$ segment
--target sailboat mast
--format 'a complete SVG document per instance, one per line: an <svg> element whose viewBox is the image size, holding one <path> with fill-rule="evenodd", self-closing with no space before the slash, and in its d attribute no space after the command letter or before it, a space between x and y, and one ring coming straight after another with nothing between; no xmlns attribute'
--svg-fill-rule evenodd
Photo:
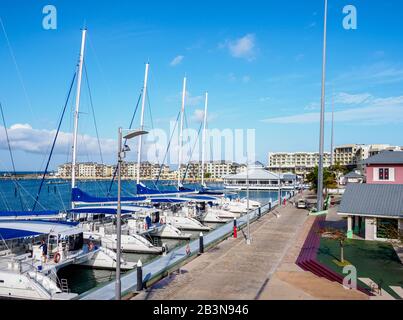
<svg viewBox="0 0 403 320"><path fill-rule="evenodd" d="M86 29L82 29L82 36L81 47L78 65L78 69L77 86L75 106L74 119L73 145L72 156L72 166L71 173L72 177L71 182L74 189L76 185L76 164L77 146L78 124L79 117L80 97L81 90L82 74L83 65L85 48ZM74 205L72 202L72 206L74 209Z"/></svg>
<svg viewBox="0 0 403 320"><path fill-rule="evenodd" d="M202 175L201 179L201 183L203 187L205 186L204 179L205 172L204 168L205 162L205 155L206 135L206 125L207 119L208 99L208 92L206 92L205 95L205 100L204 119L203 124L202 143L202 166L201 175Z"/></svg>
<svg viewBox="0 0 403 320"><path fill-rule="evenodd" d="M144 130L144 119L145 103L147 92L148 73L149 67L149 63L146 63L145 71L144 82L142 93L142 104L141 113L140 126L140 130ZM140 174L141 160L142 140L142 135L140 135L139 138L138 150L137 161L138 168L137 173L137 184L141 183L140 182Z"/></svg>
<svg viewBox="0 0 403 320"><path fill-rule="evenodd" d="M334 150L333 152L334 144L334 95L333 93L332 100L332 117L331 134L331 146L330 165L333 166L334 164Z"/></svg>
<svg viewBox="0 0 403 320"><path fill-rule="evenodd" d="M180 172L182 159L183 137L183 133L184 115L185 104L186 88L186 82L187 80L185 76L183 82L182 101L181 112L180 127L179 144L179 148L178 167L178 188L182 186L181 180L181 176Z"/></svg>

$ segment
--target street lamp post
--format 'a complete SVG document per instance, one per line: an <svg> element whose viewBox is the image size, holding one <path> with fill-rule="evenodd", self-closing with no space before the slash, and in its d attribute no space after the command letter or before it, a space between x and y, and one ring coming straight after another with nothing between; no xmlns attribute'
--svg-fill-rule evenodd
<svg viewBox="0 0 403 320"><path fill-rule="evenodd" d="M120 127L118 130L118 166L117 170L118 178L118 187L117 206L116 227L117 231L116 250L116 269L115 292L115 299L120 301L121 297L121 272L120 268L121 260L121 166L126 152L131 150L127 145L122 146L122 142L123 138L126 140L149 133L143 130L137 130L131 131L123 137L123 129Z"/></svg>
<svg viewBox="0 0 403 320"><path fill-rule="evenodd" d="M317 193L317 210L318 212L323 210L323 168L324 146L324 131L325 109L325 88L326 82L325 84L326 78L326 56L327 34L327 14L328 2L329 1L325 0L324 19L324 27L323 50L322 75L322 86L321 101L320 124L319 154L318 178Z"/></svg>
<svg viewBox="0 0 403 320"><path fill-rule="evenodd" d="M280 208L281 204L282 197L281 184L281 172L279 173L278 186L278 208Z"/></svg>
<svg viewBox="0 0 403 320"><path fill-rule="evenodd" d="M251 244L250 229L249 212L249 175L249 166L247 161L246 170L246 175L247 193L247 237L246 242L248 245Z"/></svg>

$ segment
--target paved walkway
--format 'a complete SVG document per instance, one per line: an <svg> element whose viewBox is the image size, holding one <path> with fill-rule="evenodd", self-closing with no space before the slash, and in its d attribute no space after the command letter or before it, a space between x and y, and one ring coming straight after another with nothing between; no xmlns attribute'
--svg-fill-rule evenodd
<svg viewBox="0 0 403 320"><path fill-rule="evenodd" d="M189 257L186 252L186 246L182 246L171 251L166 255L159 258L147 264L143 268L143 278L145 282L164 273L179 264L189 259ZM89 291L84 293L77 298L81 300L110 300L115 298L115 282L111 281L105 285L102 285ZM233 226L233 222L231 221L224 225L210 232L204 236L204 243L206 247L232 234ZM122 276L121 281L122 293L129 293L135 290L137 282L137 276L136 269ZM256 209L238 219L237 218L238 226L242 226L246 225L248 216L252 220L258 217L259 209ZM199 251L199 240L195 239L188 244L193 256ZM262 213L268 211L270 206L266 205L261 208ZM273 206L277 205L277 200L273 205Z"/></svg>
<svg viewBox="0 0 403 320"><path fill-rule="evenodd" d="M288 250L287 254L270 280L262 291L260 299L281 300L287 300L291 299L296 300L367 300L368 296L358 291L348 290L344 289L342 285L317 276L310 272L305 271L295 264L308 233L315 219L316 218L311 216L306 221L301 229L299 234L295 240L293 246Z"/></svg>
<svg viewBox="0 0 403 320"><path fill-rule="evenodd" d="M251 225L252 243L248 246L241 231L237 239L228 239L181 268L179 272L157 283L149 289L132 299L201 299L205 300L226 299L257 299L262 298L268 282L291 247L293 246L295 239L307 218L307 211L297 209L289 205L276 211L281 214L278 218L273 214L266 215Z"/></svg>
<svg viewBox="0 0 403 320"><path fill-rule="evenodd" d="M177 272L162 280L132 299L192 299L213 300L220 299L224 300L231 299L235 300L248 299L277 300L301 300L330 299L365 300L369 297L358 291L346 290L339 284L317 276L300 268L295 263L301 249L315 217L308 217L306 210L299 210L289 205L285 208L276 209L273 214L268 214L251 225L252 244L248 247L242 234L236 239L228 239L184 266ZM274 214L281 214L278 218Z"/></svg>

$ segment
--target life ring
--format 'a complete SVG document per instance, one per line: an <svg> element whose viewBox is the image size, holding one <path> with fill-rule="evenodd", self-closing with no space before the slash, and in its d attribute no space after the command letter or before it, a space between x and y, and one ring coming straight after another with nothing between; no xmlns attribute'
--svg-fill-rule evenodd
<svg viewBox="0 0 403 320"><path fill-rule="evenodd" d="M54 257L54 261L56 264L59 263L59 262L61 258L61 257L60 253L57 252Z"/></svg>
<svg viewBox="0 0 403 320"><path fill-rule="evenodd" d="M94 245L91 241L88 246L90 252L91 251L94 249Z"/></svg>

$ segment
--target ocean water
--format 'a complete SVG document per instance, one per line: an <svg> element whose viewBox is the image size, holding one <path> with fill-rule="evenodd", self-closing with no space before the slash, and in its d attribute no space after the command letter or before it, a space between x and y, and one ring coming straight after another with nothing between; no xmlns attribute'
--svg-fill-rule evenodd
<svg viewBox="0 0 403 320"><path fill-rule="evenodd" d="M11 180L0 180L0 211L9 211L32 210L37 196L41 181L36 179L28 179L26 180L18 180L17 183ZM115 276L114 271L108 270L99 270L75 266L70 266L58 271L59 278L67 279L71 292L82 293L106 282L113 280ZM70 208L71 190L71 182L68 180L48 180L43 183L42 187L35 210L66 210ZM98 196L102 197L106 195L110 187L110 181L84 181L78 180L77 185L78 187L94 196ZM276 201L279 193L272 191L250 191L250 199L259 201L263 203L267 203L271 200ZM140 259L144 265L159 257L158 255L142 254L124 254L124 258L128 261L136 262ZM136 186L135 182L134 181L122 181L122 197L136 194ZM186 240L174 240L162 239L162 242L166 243L170 250L178 246L186 244ZM175 182L163 181L158 184L159 190L175 190ZM117 184L113 183L110 194L115 197L117 193ZM238 194L234 196L246 197L246 191L236 193ZM223 184L215 183L208 186L221 188ZM186 232L191 233L194 238L198 237L199 232ZM146 186L153 187L154 182L145 182ZM196 188L199 186L190 184L185 187ZM214 229L218 225L210 224Z"/></svg>

